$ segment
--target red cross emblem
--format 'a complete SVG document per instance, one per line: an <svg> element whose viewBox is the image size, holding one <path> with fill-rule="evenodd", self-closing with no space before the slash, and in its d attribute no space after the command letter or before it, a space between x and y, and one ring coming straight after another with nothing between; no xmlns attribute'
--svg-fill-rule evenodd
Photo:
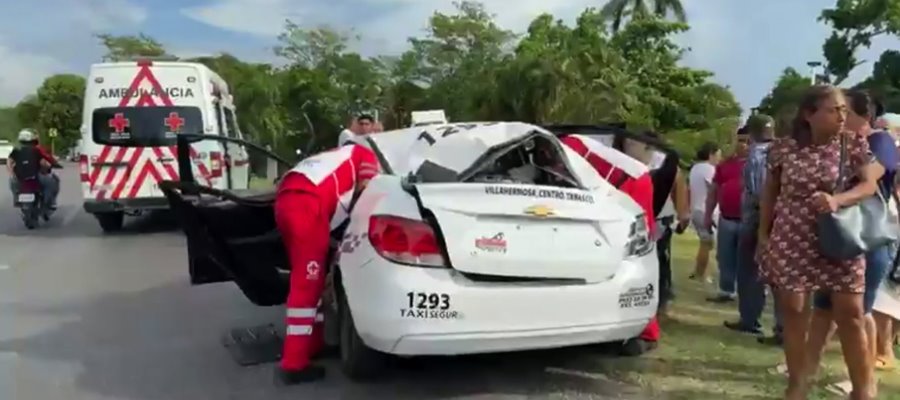
<svg viewBox="0 0 900 400"><path fill-rule="evenodd" d="M129 119L125 118L123 113L116 113L113 118L110 119L108 123L109 127L114 129L116 133L121 133L125 131L125 128L130 126L130 122Z"/></svg>
<svg viewBox="0 0 900 400"><path fill-rule="evenodd" d="M170 130L170 132L179 132L181 127L184 125L185 121L183 118L181 118L177 112L171 112L167 118L165 118L164 123Z"/></svg>

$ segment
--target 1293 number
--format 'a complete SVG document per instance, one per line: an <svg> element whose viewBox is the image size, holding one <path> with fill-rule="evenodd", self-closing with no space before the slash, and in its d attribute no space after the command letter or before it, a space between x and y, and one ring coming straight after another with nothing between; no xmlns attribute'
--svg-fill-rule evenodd
<svg viewBox="0 0 900 400"><path fill-rule="evenodd" d="M435 309L446 310L450 308L450 296L447 294L432 293L412 292L408 292L407 295L409 308L424 309Z"/></svg>

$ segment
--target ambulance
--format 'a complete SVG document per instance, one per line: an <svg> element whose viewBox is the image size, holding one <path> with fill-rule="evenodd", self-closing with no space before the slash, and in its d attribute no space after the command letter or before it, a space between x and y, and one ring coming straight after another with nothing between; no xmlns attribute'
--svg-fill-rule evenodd
<svg viewBox="0 0 900 400"><path fill-rule="evenodd" d="M182 133L224 136L237 139L244 138L237 124L235 105L227 84L218 74L200 63L140 59L132 61L95 64L91 66L85 92L79 165L85 211L95 216L104 232L116 231L122 228L125 215L138 215L147 210L168 209L168 203L159 187L159 181L179 179L175 137ZM190 150L192 169L198 183L219 189L241 190L249 187L249 156L245 147L238 144L215 140L193 141Z"/></svg>

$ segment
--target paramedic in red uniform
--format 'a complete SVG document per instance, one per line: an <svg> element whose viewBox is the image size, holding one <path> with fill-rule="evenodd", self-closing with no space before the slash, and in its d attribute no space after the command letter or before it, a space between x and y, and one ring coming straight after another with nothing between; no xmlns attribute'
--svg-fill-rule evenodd
<svg viewBox="0 0 900 400"><path fill-rule="evenodd" d="M278 377L283 383L293 384L318 380L325 376L324 368L310 364L311 359L324 347L320 298L324 287L331 232L342 225L349 217L351 203L372 177L379 173L380 169L376 156L370 149L356 144L348 144L305 159L287 173L278 189L275 202L275 219L287 250L291 266L290 284L286 312L286 323L287 327Z"/></svg>
<svg viewBox="0 0 900 400"><path fill-rule="evenodd" d="M653 184L648 166L622 152L593 139L580 135L567 135L560 138L562 142L589 162L598 173L619 190L627 194L640 205L644 211L648 227L652 237L655 230L655 216L653 210ZM660 330L657 319L653 318L639 338L653 347L660 337Z"/></svg>

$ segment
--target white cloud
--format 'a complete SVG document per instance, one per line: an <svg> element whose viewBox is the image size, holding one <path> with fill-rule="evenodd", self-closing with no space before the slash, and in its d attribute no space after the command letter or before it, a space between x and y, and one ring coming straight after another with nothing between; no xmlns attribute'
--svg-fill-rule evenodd
<svg viewBox="0 0 900 400"><path fill-rule="evenodd" d="M453 0L333 0L329 1L309 0L220 0L207 5L182 9L182 14L197 21L226 30L248 33L270 38L282 33L285 19L309 27L326 24L345 31L353 30L361 35L363 40L360 46L366 53L395 52L406 47L407 37L420 35L426 26L428 17L436 11L447 12L453 9ZM519 31L524 30L533 18L543 12L549 12L561 18L570 19L579 13L587 6L597 6L598 0L517 0L514 7L510 7L510 0L482 0L488 11L496 15L497 22L505 28Z"/></svg>
<svg viewBox="0 0 900 400"><path fill-rule="evenodd" d="M134 26L143 23L146 19L148 15L147 11L144 7L131 3L126 0L78 0L76 6L72 8L70 16L73 19L84 24L87 28L94 32L104 31L125 26Z"/></svg>
<svg viewBox="0 0 900 400"><path fill-rule="evenodd" d="M0 60L14 61L16 62L0 62L0 106L7 106L14 105L20 101L27 95L33 93L46 77L56 72L61 65L59 61L49 56L38 54L18 52L5 45L0 37Z"/></svg>
<svg viewBox="0 0 900 400"><path fill-rule="evenodd" d="M181 14L200 22L223 29L263 36L275 36L282 31L285 19L290 19L301 22L312 14L303 11L303 4L293 4L286 0L223 0L207 5L182 9ZM328 2L322 2L324 6L328 6Z"/></svg>
<svg viewBox="0 0 900 400"><path fill-rule="evenodd" d="M0 7L0 26L4 27L0 42L0 84L0 106L13 105L29 94L33 93L46 77L52 74L69 72L86 73L86 63L94 60L98 52L97 43L90 34L125 28L130 31L144 22L148 16L146 9L127 0L34 0L22 2L1 2Z"/></svg>

